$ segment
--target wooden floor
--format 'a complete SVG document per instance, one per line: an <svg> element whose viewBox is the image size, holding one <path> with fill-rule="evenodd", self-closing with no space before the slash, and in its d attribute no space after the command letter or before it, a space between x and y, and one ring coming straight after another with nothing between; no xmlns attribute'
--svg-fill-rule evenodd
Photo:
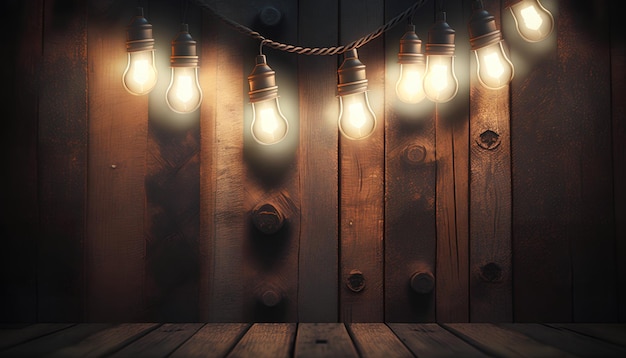
<svg viewBox="0 0 626 358"><path fill-rule="evenodd" d="M0 357L185 357L370 357L545 357L626 357L626 324L399 324L367 323L344 324L340 323L299 323L215 324L189 323L181 324L132 323L128 324L39 324L20 326L0 325Z"/></svg>

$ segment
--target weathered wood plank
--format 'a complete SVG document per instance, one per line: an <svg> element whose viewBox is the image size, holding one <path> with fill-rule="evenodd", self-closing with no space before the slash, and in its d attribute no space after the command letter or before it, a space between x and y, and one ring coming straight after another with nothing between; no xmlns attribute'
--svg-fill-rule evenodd
<svg viewBox="0 0 626 358"><path fill-rule="evenodd" d="M359 58L366 68L369 102L377 118L377 123L373 134L362 140L353 140L340 136L340 162L339 166L340 194L339 205L340 225L340 320L344 322L382 322L384 315L383 270L384 200L384 117L383 109L384 90L384 55L383 42L380 38L359 49ZM351 1L340 1L340 15L339 22L340 42L346 44L355 40L383 23L384 5L382 0L369 0L359 2L358 6ZM366 285L356 292L348 288L346 284L352 273L360 272Z"/></svg>
<svg viewBox="0 0 626 358"><path fill-rule="evenodd" d="M338 323L299 323L296 337L294 353L293 356L302 358L309 357L358 357L357 352L347 331L344 324Z"/></svg>
<svg viewBox="0 0 626 358"><path fill-rule="evenodd" d="M489 355L470 345L453 334L434 323L426 324L414 324L390 323L389 326L402 341L416 356L421 357L484 357Z"/></svg>
<svg viewBox="0 0 626 358"><path fill-rule="evenodd" d="M20 328L10 329L4 328L0 330L0 350L3 350L48 334L70 327L73 324L65 323L39 323Z"/></svg>
<svg viewBox="0 0 626 358"><path fill-rule="evenodd" d="M265 357L286 358L291 355L291 348L295 339L296 323L257 323L252 326L229 354L228 357L232 358L237 357Z"/></svg>
<svg viewBox="0 0 626 358"><path fill-rule="evenodd" d="M565 324L549 324L549 326L561 329L566 329L570 330L605 341L606 341L623 346L626 346L626 324L604 323L605 324L597 323L567 323Z"/></svg>
<svg viewBox="0 0 626 358"><path fill-rule="evenodd" d="M516 67L516 73L511 85L511 128L513 220L514 316L517 322L567 322L572 320L571 271L571 258L568 251L569 239L567 228L571 219L571 204L562 200L569 200L568 185L571 164L564 161L571 153L570 142L573 138L564 137L564 133L574 124L564 124L561 112L561 105L554 95L560 91L555 79L562 74L558 62L557 29L561 27L557 1L544 1L545 5L552 13L558 25L552 35L540 43L528 43L521 39L512 22L503 30L511 49L512 60Z"/></svg>
<svg viewBox="0 0 626 358"><path fill-rule="evenodd" d="M468 324L457 323L443 324L443 327L451 331L451 332L490 355L505 357L572 357L576 356L539 342L527 336L517 332L498 327L492 324L484 323L472 323Z"/></svg>
<svg viewBox="0 0 626 358"><path fill-rule="evenodd" d="M187 323L173 324L169 323L163 325L111 355L110 357L167 357L191 337L204 325L200 323Z"/></svg>
<svg viewBox="0 0 626 358"><path fill-rule="evenodd" d="M511 225L511 175L509 109L509 85L497 91L481 87L474 69L470 79L470 197L470 321L475 322L512 321ZM484 1L484 8L498 19L500 18L500 1L496 0Z"/></svg>
<svg viewBox="0 0 626 358"><path fill-rule="evenodd" d="M146 193L145 230L146 251L145 255L146 275L146 289L147 321L189 322L197 320L199 312L198 297L199 257L198 243L199 231L199 190L199 150L200 142L199 111L183 114L175 113L168 108L164 98L172 74L169 67L170 41L179 33L181 18L171 15L183 13L183 4L178 2L156 1L151 4L149 14L152 23L161 24L152 28L156 42L156 50L160 55L156 57L159 74L158 83L149 95L149 115L145 186ZM189 11L186 18L191 36L201 45L200 17L198 12Z"/></svg>
<svg viewBox="0 0 626 358"><path fill-rule="evenodd" d="M84 250L86 231L86 220L88 144L86 3L82 1L57 1L44 2L43 53L39 91L38 154L38 168L40 231L37 252L38 282L38 320L46 322L81 322L85 316Z"/></svg>
<svg viewBox="0 0 626 358"><path fill-rule="evenodd" d="M540 342L570 353L573 355L584 357L621 357L626 356L626 347L621 347L594 339L563 328L546 326L540 324L521 323L517 324L500 324L501 327L519 332Z"/></svg>
<svg viewBox="0 0 626 358"><path fill-rule="evenodd" d="M13 55L3 57L0 72L5 88L0 100L3 110L4 123L0 144L0 159L5 167L0 178L0 185L4 188L0 193L0 198L3 214L0 220L0 237L2 237L3 247L0 258L0 322L37 322L37 240L39 232L39 214L37 160L37 136L40 74L42 57L43 0L25 2L3 2L0 8L2 19L0 27L4 33L14 33L6 41L4 47L6 52Z"/></svg>
<svg viewBox="0 0 626 358"><path fill-rule="evenodd" d="M105 356L114 352L143 336L159 326L155 323L127 323L125 324L119 324L95 333L74 344L70 344L57 350L48 356L61 358L66 357L96 357Z"/></svg>
<svg viewBox="0 0 626 358"><path fill-rule="evenodd" d="M228 324L218 323L208 323L198 331L187 341L172 354L171 357L224 357L235 345L244 334L250 326L249 324L239 323L232 323Z"/></svg>
<svg viewBox="0 0 626 358"><path fill-rule="evenodd" d="M436 267L436 306L437 322L468 322L469 316L469 156L470 54L468 34L461 28L455 28L455 72L458 82L458 92L451 101L437 106L435 122L437 182L436 187L437 248ZM469 1L448 2L445 9L448 23L455 27L466 24L471 13Z"/></svg>
<svg viewBox="0 0 626 358"><path fill-rule="evenodd" d="M85 244L87 289L87 316L90 321L106 322L140 321L144 308L143 288L145 271L144 258L146 245L143 239L145 198L144 178L145 174L148 119L148 96L139 97L129 94L122 85L121 78L126 66L125 27L135 13L133 7L125 6L123 0L106 3L91 1L88 29L89 89L89 152L87 193L88 197L87 226L88 239Z"/></svg>
<svg viewBox="0 0 626 358"><path fill-rule="evenodd" d="M93 323L91 324L83 324L77 325L48 334L34 340L29 341L4 351L0 352L0 357L39 357L51 354L59 350L72 345L77 344L91 336L111 327L111 324Z"/></svg>
<svg viewBox="0 0 626 358"><path fill-rule="evenodd" d="M434 286L425 287L417 292L411 288L412 276L421 274L434 285L437 232L435 213L435 201L437 166L435 162L435 133L434 114L435 106L427 99L415 105L404 104L398 99L394 88L399 75L398 52L400 39L406 30L405 26L400 25L387 33L385 39L388 44L386 61L387 71L385 91L386 105L385 117L386 121L385 146L385 270L385 322L418 322L435 321L435 295ZM432 23L432 16L434 9L434 2L429 2L415 14L416 34L423 40L423 49L427 41L428 30ZM388 17L394 17L412 5L413 1L387 2L384 7Z"/></svg>
<svg viewBox="0 0 626 358"><path fill-rule="evenodd" d="M338 318L338 246L338 134L336 122L338 115L338 108L335 95L337 60L334 56L298 56L298 68L300 115L300 148L299 146L301 208L298 301L299 310L298 315L299 322L336 322ZM304 46L319 47L338 43L338 8L335 0L315 1L300 1L298 5L299 18L298 42ZM318 26L323 22L325 26Z"/></svg>
<svg viewBox="0 0 626 358"><path fill-rule="evenodd" d="M360 357L415 357L404 345L396 335L392 332L390 328L383 323L353 323L348 325L348 330L353 339L359 353Z"/></svg>

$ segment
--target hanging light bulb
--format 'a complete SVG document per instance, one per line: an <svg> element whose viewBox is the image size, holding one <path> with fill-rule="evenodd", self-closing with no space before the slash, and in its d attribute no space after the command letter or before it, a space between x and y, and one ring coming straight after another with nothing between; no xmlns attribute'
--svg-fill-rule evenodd
<svg viewBox="0 0 626 358"><path fill-rule="evenodd" d="M552 32L554 25L554 20L552 15L547 9L543 7L539 0L517 0L509 7L511 11L516 24L517 31L522 37L524 39L529 42L537 42L543 40Z"/></svg>
<svg viewBox="0 0 626 358"><path fill-rule="evenodd" d="M281 141L286 137L288 130L288 121L281 112L278 100L278 88L275 81L275 72L267 65L265 55L258 55L256 58L256 65L251 73L248 77L250 89L249 95L253 113L253 118L251 126L251 132L255 141L261 144L266 145L276 144Z"/></svg>
<svg viewBox="0 0 626 358"><path fill-rule="evenodd" d="M339 80L338 87L338 93L340 101L340 111L338 124L340 132L349 139L362 139L367 137L373 133L376 125L376 117L369 104L367 93L367 88L368 80L366 79L365 66L358 58L357 49L352 49L344 53L344 60L338 71Z"/></svg>
<svg viewBox="0 0 626 358"><path fill-rule="evenodd" d="M127 43L128 63L123 75L123 84L127 91L135 95L144 95L150 92L154 87L157 81L157 73L154 55L155 49L154 45L155 41L152 37L152 26L143 15L143 8L138 7L136 15L131 20L127 28Z"/></svg>
<svg viewBox="0 0 626 358"><path fill-rule="evenodd" d="M439 12L435 23L430 29L428 35L428 42L426 46L426 57L427 55L426 73L424 79L424 91L427 97L432 101L438 103L444 103L449 101L454 98L458 90L458 81L454 71L455 31L447 24L445 12Z"/></svg>
<svg viewBox="0 0 626 358"><path fill-rule="evenodd" d="M198 79L198 58L196 50L196 41L194 41L189 33L187 24L181 24L181 30L172 42L171 69L171 80L168 88L166 92L166 101L171 110L178 113L186 113L194 111L200 106L202 99L202 93Z"/></svg>
<svg viewBox="0 0 626 358"><path fill-rule="evenodd" d="M407 103L419 103L426 97L423 88L423 79L425 72L425 63L424 56L421 52L421 41L416 34L414 25L409 24L405 33L400 41L400 50L398 54L398 62L400 65L400 73L399 78L396 84L396 94L401 101Z"/></svg>
<svg viewBox="0 0 626 358"><path fill-rule="evenodd" d="M509 84L513 77L514 73L513 65L504 51L503 42L501 31L497 29L494 16L484 10L482 0L475 0L472 4L473 12L468 25L471 47L475 54L477 62L477 71L479 82L485 87L491 89L499 89Z"/></svg>

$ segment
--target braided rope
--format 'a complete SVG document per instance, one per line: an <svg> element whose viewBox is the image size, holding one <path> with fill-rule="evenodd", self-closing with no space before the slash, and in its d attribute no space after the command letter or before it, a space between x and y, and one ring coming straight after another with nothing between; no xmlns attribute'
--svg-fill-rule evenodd
<svg viewBox="0 0 626 358"><path fill-rule="evenodd" d="M327 47L315 47L313 48L281 43L264 37L259 33L239 23L228 18L221 14L203 0L191 0L197 5L209 11L219 19L239 32L253 38L261 41L261 46L266 46L278 50L301 55L331 55L342 54L353 49L360 47L375 39L390 29L394 27L400 22L412 15L416 11L423 6L426 0L417 0L416 3L374 31L346 45Z"/></svg>

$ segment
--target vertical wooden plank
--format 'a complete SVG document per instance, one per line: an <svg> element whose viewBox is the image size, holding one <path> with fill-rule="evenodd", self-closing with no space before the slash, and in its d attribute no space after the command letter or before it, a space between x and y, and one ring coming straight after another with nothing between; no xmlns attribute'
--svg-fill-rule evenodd
<svg viewBox="0 0 626 358"><path fill-rule="evenodd" d="M172 73L169 67L170 43L180 30L180 22L188 22L190 33L201 50L200 14L192 9L184 10L185 2L151 1L148 14L152 24L158 55L156 59L159 73L157 84L149 96L149 113L145 187L146 193L145 231L146 249L146 288L147 320L185 322L198 320L199 237L199 144L199 111L185 114L177 114L168 108L165 101L165 94Z"/></svg>
<svg viewBox="0 0 626 358"><path fill-rule="evenodd" d="M399 73L398 55L400 39L406 30L406 24L402 23L386 34L387 72L385 87L385 120L386 128L384 149L386 154L385 169L385 322L418 322L435 321L435 292L433 288L434 282L437 230L435 219L435 188L436 184L434 104L427 99L415 105L405 104L397 99L395 88ZM416 27L416 33L422 41L422 50L426 46L428 30L432 24L434 9L434 2L429 2L415 13L413 21ZM413 1L387 2L385 6L386 18L393 18L412 5ZM414 275L422 275L430 286L422 288L417 291L411 288L411 281Z"/></svg>
<svg viewBox="0 0 626 358"><path fill-rule="evenodd" d="M626 257L626 183L626 146L626 124L624 120L626 116L626 105L622 99L626 97L626 75L624 63L626 63L626 45L620 33L622 26L616 2L610 2L611 66L611 103L613 146L613 157L614 185L616 236L617 257ZM619 321L626 322L626 262L617 259L618 273Z"/></svg>
<svg viewBox="0 0 626 358"><path fill-rule="evenodd" d="M467 322L469 318L469 146L470 49L468 32L464 29L471 13L469 2L465 1L446 2L445 7L448 22L455 30L455 72L458 82L458 91L454 99L447 103L437 105L436 118L436 154L437 176L436 198L437 236L437 281L436 285L437 301L436 309L438 322Z"/></svg>
<svg viewBox="0 0 626 358"><path fill-rule="evenodd" d="M0 263L0 322L35 322L37 318L37 243L39 218L37 156L37 126L38 120L40 71L42 56L43 0L28 2L3 2L0 8L2 19L0 26L5 34L11 33L5 44L6 51L12 55L3 57L0 72L6 86L0 101L4 110L4 126L0 143L0 155L6 166L1 177L1 184L4 189L0 193L3 214L0 220L0 234L3 244Z"/></svg>
<svg viewBox="0 0 626 358"><path fill-rule="evenodd" d="M288 122L288 133L281 142L270 145L259 144L253 139L251 131L252 109L248 96L249 86L247 79L243 88L244 124L243 132L239 134L244 136L244 160L246 175L243 182L245 223L246 233L243 244L245 285L244 318L249 321L260 322L298 322L298 255L300 227L300 199L298 169L299 157L297 153L299 137L297 71L297 61L293 54L265 47L261 50L266 57L267 63L275 72L280 108ZM273 7L281 13L281 20L276 24L264 22L262 12L266 9L264 4L243 2L238 10L253 16L246 17L244 23L258 31L265 37L281 43L297 43L297 24L298 14L297 1L281 0L272 2ZM272 205L283 218L282 226L275 232L263 232L253 224L258 217L254 217L255 210L266 204ZM259 53L260 41L247 39L241 35L243 47L244 78L253 71L256 57Z"/></svg>
<svg viewBox="0 0 626 358"><path fill-rule="evenodd" d="M348 325L348 329L353 339L359 353L360 357L414 357L414 356L388 326L383 323L354 323Z"/></svg>
<svg viewBox="0 0 626 358"><path fill-rule="evenodd" d="M561 203L569 207L569 221L566 233L570 239L570 250L572 261L572 296L573 320L577 322L611 322L616 320L618 315L617 296L617 271L615 251L615 223L613 201L613 169L611 139L610 37L609 33L608 10L604 2L583 4L568 3L559 7L560 16L557 38L559 57L558 97L562 129L560 134L567 140L565 162L568 166L565 184L568 196ZM587 16L590 12L598 15L593 17Z"/></svg>
<svg viewBox="0 0 626 358"><path fill-rule="evenodd" d="M357 357L358 355L356 350L344 324L338 323L299 323L298 326L293 356L298 357L326 357L330 358L335 357Z"/></svg>
<svg viewBox="0 0 626 358"><path fill-rule="evenodd" d="M267 357L286 358L291 356L291 349L295 338L296 328L296 323L257 323L252 326L227 357Z"/></svg>
<svg viewBox="0 0 626 358"><path fill-rule="evenodd" d="M561 103L557 100L559 89L556 79L563 75L558 62L557 32L568 31L561 22L558 1L543 1L544 5L550 10L555 19L555 29L552 35L540 43L527 43L517 34L509 9L504 19L508 19L503 30L511 49L512 60L516 67L516 73L511 85L511 131L513 220L514 316L516 322L567 322L572 320L571 271L571 261L567 227L572 221L569 202L564 202L568 197L569 168L571 164L566 161L573 138L569 138L566 133L579 124L563 122Z"/></svg>
<svg viewBox="0 0 626 358"><path fill-rule="evenodd" d="M298 56L298 81L300 108L300 164L301 222L299 266L298 304L299 308L298 317L300 322L336 322L338 318L338 288L337 284L338 270L338 137L337 125L338 109L335 97L337 61L335 56ZM338 8L335 0L318 1L301 1L299 3L299 43L303 46L318 47L334 45L338 40ZM323 22L325 26L318 26Z"/></svg>
<svg viewBox="0 0 626 358"><path fill-rule="evenodd" d="M346 322L381 322L384 316L383 279L384 165L384 125L385 119L383 111L384 97L384 52L382 38L377 38L359 49L359 58L366 67L370 104L377 118L377 123L373 134L366 139L355 141L340 136L340 183L340 274L340 320ZM369 0L365 1L343 0L340 4L340 43L345 44L351 42L366 34L384 23L384 5L382 0ZM356 293L351 290L345 285L352 274L356 271L360 272L365 281L365 287Z"/></svg>
<svg viewBox="0 0 626 358"><path fill-rule="evenodd" d="M493 90L482 87L473 72L470 82L470 206L470 318L471 322L492 321L512 321L511 225L511 188L509 106L509 85L499 90ZM500 16L500 0L484 0L484 8L499 20Z"/></svg>
<svg viewBox="0 0 626 358"><path fill-rule="evenodd" d="M86 195L88 147L88 122L87 99L86 4L81 1L46 1L44 12L44 36L39 108L38 139L38 155L39 193L41 233L38 244L38 321L75 322L84 320L84 260L83 249L86 232Z"/></svg>
<svg viewBox="0 0 626 358"><path fill-rule="evenodd" d="M88 28L89 90L89 129L88 204L87 227L88 239L86 243L87 313L88 320L102 322L124 322L140 320L144 307L143 295L145 243L143 239L145 196L144 182L146 159L148 116L148 96L138 97L127 92L120 82L127 62L125 27L135 13L135 8L122 1L104 3L91 1Z"/></svg>

